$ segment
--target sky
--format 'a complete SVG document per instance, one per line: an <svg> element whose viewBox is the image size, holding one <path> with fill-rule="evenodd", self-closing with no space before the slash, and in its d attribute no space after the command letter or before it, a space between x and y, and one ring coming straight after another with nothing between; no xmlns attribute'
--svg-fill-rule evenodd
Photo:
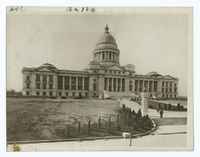
<svg viewBox="0 0 200 157"><path fill-rule="evenodd" d="M170 75L179 78L179 95L186 96L187 92L188 56L189 50L189 18L188 14L177 11L174 12L159 10L155 12L148 12L148 10L136 12L134 8L126 12L122 8L120 12L115 12L111 9L106 13L100 11L92 14L75 14L75 15L63 13L49 12L46 14L35 11L36 12L29 13L7 14L7 89L14 89L18 91L22 90L22 67L37 67L47 62L56 66L57 68L73 70L81 70L86 68L92 59L95 45L103 33L105 25L108 24L111 33L115 38L120 50L120 65L135 64L135 69L137 74L145 74L149 72L154 71L164 75Z"/></svg>

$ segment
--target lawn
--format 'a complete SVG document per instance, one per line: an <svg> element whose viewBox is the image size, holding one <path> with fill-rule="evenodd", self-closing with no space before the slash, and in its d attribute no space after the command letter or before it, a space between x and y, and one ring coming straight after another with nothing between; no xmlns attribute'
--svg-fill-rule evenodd
<svg viewBox="0 0 200 157"><path fill-rule="evenodd" d="M47 139L47 140L64 138L62 130L66 130L66 126L71 125L76 125L79 123L83 125L87 124L89 120L92 122L97 122L99 117L103 119L107 119L111 115L116 115L117 111L120 107L118 102L114 100L109 100L87 99L60 99L62 100L54 99L30 98L13 98L9 97L7 100L7 140L9 141L28 140L32 140Z"/></svg>

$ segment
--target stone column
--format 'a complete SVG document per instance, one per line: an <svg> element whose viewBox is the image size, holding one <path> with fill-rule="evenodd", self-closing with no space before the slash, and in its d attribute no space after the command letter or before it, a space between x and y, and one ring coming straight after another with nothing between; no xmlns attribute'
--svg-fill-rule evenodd
<svg viewBox="0 0 200 157"><path fill-rule="evenodd" d="M43 90L43 76L40 72L40 90Z"/></svg>
<svg viewBox="0 0 200 157"><path fill-rule="evenodd" d="M128 93L129 91L129 79L127 78L125 78L125 92Z"/></svg>
<svg viewBox="0 0 200 157"><path fill-rule="evenodd" d="M111 80L111 90L113 93L114 89L113 91L114 80L115 79L111 78L112 82Z"/></svg>
<svg viewBox="0 0 200 157"><path fill-rule="evenodd" d="M144 84L145 80L143 80L142 88L142 92L144 92L144 87L145 89Z"/></svg>
<svg viewBox="0 0 200 157"><path fill-rule="evenodd" d="M71 76L69 74L69 92L71 89Z"/></svg>
<svg viewBox="0 0 200 157"><path fill-rule="evenodd" d="M74 77L76 78L76 89L74 90L78 90L78 77Z"/></svg>
<svg viewBox="0 0 200 157"><path fill-rule="evenodd" d="M148 79L147 88L147 92L149 92L149 81Z"/></svg>
<svg viewBox="0 0 200 157"><path fill-rule="evenodd" d="M47 84L46 89L49 89L49 75L47 73L47 79L46 86ZM47 95L48 95L48 94L47 93Z"/></svg>
<svg viewBox="0 0 200 157"><path fill-rule="evenodd" d="M84 84L85 80L85 77L82 77L82 90L86 89L85 88L84 86L85 82Z"/></svg>
<svg viewBox="0 0 200 157"><path fill-rule="evenodd" d="M101 100L103 98L104 84L104 77L102 76L100 76L98 80L98 90L97 88L98 92L98 95Z"/></svg>
<svg viewBox="0 0 200 157"><path fill-rule="evenodd" d="M135 81L136 80L132 79L132 92L136 91L135 90Z"/></svg>
<svg viewBox="0 0 200 157"><path fill-rule="evenodd" d="M93 77L91 77L93 76L89 77L89 97L92 97L93 95Z"/></svg>
<svg viewBox="0 0 200 157"><path fill-rule="evenodd" d="M54 92L53 95L56 96L57 96L57 75L55 73L53 76L53 88Z"/></svg>
<svg viewBox="0 0 200 157"><path fill-rule="evenodd" d="M142 92L141 95L142 100L141 101L141 106L142 116L144 116L148 114L148 92Z"/></svg>
<svg viewBox="0 0 200 157"><path fill-rule="evenodd" d="M63 75L62 78L63 85L62 89L65 90L65 77Z"/></svg>
<svg viewBox="0 0 200 157"><path fill-rule="evenodd" d="M118 78L116 78L116 92L118 92Z"/></svg>
<svg viewBox="0 0 200 157"><path fill-rule="evenodd" d="M157 82L157 95L158 97L162 97L162 82L163 81L159 80ZM170 89L170 84L168 82L168 86ZM169 91L168 90L168 92L169 92ZM171 92L170 91L170 93L171 93ZM169 95L170 95L170 94L169 93Z"/></svg>
<svg viewBox="0 0 200 157"><path fill-rule="evenodd" d="M31 83L30 84L32 89L36 89L36 74L35 73L31 75Z"/></svg>
<svg viewBox="0 0 200 157"><path fill-rule="evenodd" d="M106 61L108 61L109 57L109 55L107 51L106 53Z"/></svg>
<svg viewBox="0 0 200 157"><path fill-rule="evenodd" d="M109 91L109 76L107 79L107 91Z"/></svg>
<svg viewBox="0 0 200 157"><path fill-rule="evenodd" d="M122 78L120 78L120 92L122 92Z"/></svg>

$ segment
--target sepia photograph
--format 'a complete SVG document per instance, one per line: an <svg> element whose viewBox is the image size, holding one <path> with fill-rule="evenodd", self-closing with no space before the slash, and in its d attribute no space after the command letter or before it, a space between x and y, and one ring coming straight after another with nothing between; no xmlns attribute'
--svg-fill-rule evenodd
<svg viewBox="0 0 200 157"><path fill-rule="evenodd" d="M183 150L193 150L193 99L192 90L193 78L192 67L193 23L192 19L193 11L191 7L46 7L10 6L6 9L6 139L8 152L77 151L116 151Z"/></svg>

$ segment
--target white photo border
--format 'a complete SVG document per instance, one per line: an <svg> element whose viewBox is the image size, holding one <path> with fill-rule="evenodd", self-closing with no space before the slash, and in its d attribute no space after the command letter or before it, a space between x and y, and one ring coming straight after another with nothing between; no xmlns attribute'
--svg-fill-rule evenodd
<svg viewBox="0 0 200 157"><path fill-rule="evenodd" d="M199 134L200 130L199 128L200 98L199 94L200 94L200 40L200 2L197 0L137 0L133 1L125 0L110 0L109 2L106 0L72 0L59 0L55 1L51 0L20 0L22 1L14 0L5 0L0 2L1 9L0 12L0 43L1 41L0 52L0 156L28 156L26 155L35 156L53 156L57 155L62 156L70 155L81 156L100 156L104 155L113 156L120 156L125 155L130 156L135 155L146 156L172 156L170 155L182 156L191 155L196 156L199 154L200 142L200 138ZM194 125L194 151L188 152L154 152L149 152L145 151L141 152L133 152L135 151L127 152L84 152L86 153L78 152L57 152L33 153L16 153L6 152L6 6L50 6L54 7L73 6L121 6L144 7L193 7L193 90L193 95Z"/></svg>

